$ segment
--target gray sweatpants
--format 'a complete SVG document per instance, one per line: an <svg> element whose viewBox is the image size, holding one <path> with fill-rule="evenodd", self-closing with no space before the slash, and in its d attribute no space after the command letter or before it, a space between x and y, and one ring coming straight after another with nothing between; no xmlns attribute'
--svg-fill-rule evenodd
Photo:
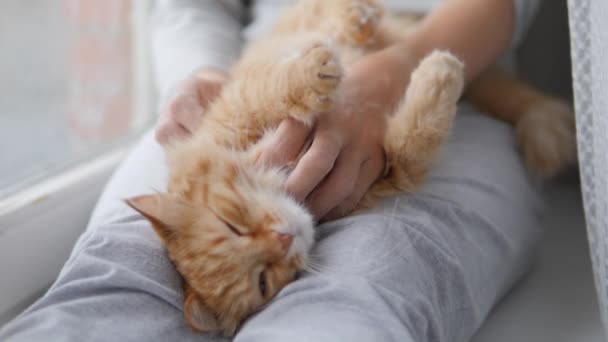
<svg viewBox="0 0 608 342"><path fill-rule="evenodd" d="M481 324L493 305L528 268L539 233L536 217L537 199L514 147L512 130L506 125L475 113L468 106L461 106L452 137L427 184L419 194L389 198L369 212L322 225L318 229L317 243L312 252L320 264L318 272L307 274L284 289L267 308L247 321L236 337L235 341L349 341L467 341ZM101 199L86 233L80 239L54 285L44 296L0 332L0 341L211 341L222 337L193 334L184 321L180 279L147 222L121 202L122 198L162 189L166 178L162 151L148 134L113 177Z"/></svg>

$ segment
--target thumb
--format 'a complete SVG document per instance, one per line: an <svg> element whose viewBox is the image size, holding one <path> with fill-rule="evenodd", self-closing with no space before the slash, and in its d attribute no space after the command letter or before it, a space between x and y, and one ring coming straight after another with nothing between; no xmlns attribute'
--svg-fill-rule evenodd
<svg viewBox="0 0 608 342"><path fill-rule="evenodd" d="M200 105L204 108L208 107L209 103L218 97L223 87L223 83L214 81L204 81L206 82L201 82L197 84L197 88L198 98Z"/></svg>

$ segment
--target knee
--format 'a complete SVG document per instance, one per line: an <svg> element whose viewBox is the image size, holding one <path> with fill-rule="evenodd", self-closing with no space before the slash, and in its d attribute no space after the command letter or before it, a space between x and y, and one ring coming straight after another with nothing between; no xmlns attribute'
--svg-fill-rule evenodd
<svg viewBox="0 0 608 342"><path fill-rule="evenodd" d="M440 261L443 265L453 263L455 258L444 236L439 233L441 230L438 223L411 216L406 213L397 213L392 215L367 214L353 217L326 225L320 229L331 232L319 240L311 254L313 259L311 265L320 267L322 272L337 273L346 276L359 276L371 281L398 274L408 274L412 268L420 268L424 265Z"/></svg>

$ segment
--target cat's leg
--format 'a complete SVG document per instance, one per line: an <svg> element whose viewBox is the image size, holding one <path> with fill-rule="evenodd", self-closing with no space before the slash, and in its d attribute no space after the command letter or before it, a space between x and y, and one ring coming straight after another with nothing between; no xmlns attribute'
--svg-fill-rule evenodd
<svg viewBox="0 0 608 342"><path fill-rule="evenodd" d="M328 110L332 107L335 94L342 77L342 67L329 39L316 34L303 34L301 35L281 35L272 37L258 44L248 51L234 71L233 80L224 93L224 101L231 103L234 112L249 113L249 115L239 115L250 124L272 128L285 118L289 116L307 124L312 124L317 114Z"/></svg>
<svg viewBox="0 0 608 342"><path fill-rule="evenodd" d="M428 171L429 166L443 143L449 135L458 100L461 95L464 82L463 65L457 58L447 52L435 51L423 60L412 74L410 83L404 100L393 116L388 119L387 129L384 144L390 168L386 181L401 191L412 191L421 184Z"/></svg>
<svg viewBox="0 0 608 342"><path fill-rule="evenodd" d="M342 77L342 67L335 52L327 40L313 40L301 48L298 56L293 61L288 62L289 66L283 70L283 74L276 77L288 79L285 96L282 101L289 110L289 115L301 121L310 123L311 115L331 109L337 89Z"/></svg>
<svg viewBox="0 0 608 342"><path fill-rule="evenodd" d="M495 67L485 72L468 87L465 96L475 107L486 114L515 125L517 141L527 168L537 176L544 178L550 178L576 159L576 142L575 135L574 114L571 107L561 100L548 95L518 79L514 75L499 68Z"/></svg>
<svg viewBox="0 0 608 342"><path fill-rule="evenodd" d="M562 101L555 98L548 97L543 100L525 109L515 126L518 145L528 170L541 179L548 179L560 173L563 169L576 160L577 156L575 117L571 107Z"/></svg>

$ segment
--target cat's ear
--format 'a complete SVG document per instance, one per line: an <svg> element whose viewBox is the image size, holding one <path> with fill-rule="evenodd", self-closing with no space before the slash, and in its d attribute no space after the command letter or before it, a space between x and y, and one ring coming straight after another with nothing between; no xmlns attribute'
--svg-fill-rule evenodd
<svg viewBox="0 0 608 342"><path fill-rule="evenodd" d="M165 242L170 241L174 231L182 222L185 216L184 205L173 195L165 193L160 193L152 195L144 195L131 198L124 200L128 205L143 215L152 225L158 236Z"/></svg>
<svg viewBox="0 0 608 342"><path fill-rule="evenodd" d="M201 332L215 332L220 330L220 325L215 317L202 301L199 296L190 286L186 285L185 291L184 310L185 317L190 326L195 330Z"/></svg>

